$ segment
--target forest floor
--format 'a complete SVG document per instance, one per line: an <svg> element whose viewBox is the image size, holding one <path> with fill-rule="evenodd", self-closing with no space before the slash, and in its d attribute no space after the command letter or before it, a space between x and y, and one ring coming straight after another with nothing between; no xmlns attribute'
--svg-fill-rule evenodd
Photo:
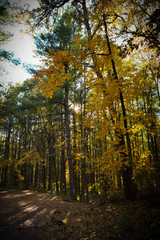
<svg viewBox="0 0 160 240"><path fill-rule="evenodd" d="M88 239L97 240L158 240L160 236L160 207L158 203L151 204L145 200L140 200L133 202L124 201L120 200L116 201L107 201L103 204L99 202L85 203L65 201L58 198L52 195L32 192L27 190L22 191L14 190L0 190L0 239L5 240L71 240L90 240Z"/></svg>

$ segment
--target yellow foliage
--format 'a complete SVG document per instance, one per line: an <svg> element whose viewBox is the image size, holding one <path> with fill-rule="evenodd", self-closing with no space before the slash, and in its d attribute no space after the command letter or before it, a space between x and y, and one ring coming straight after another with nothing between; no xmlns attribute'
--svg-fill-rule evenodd
<svg viewBox="0 0 160 240"><path fill-rule="evenodd" d="M25 163L35 164L36 161L41 162L42 160L39 153L32 150L28 152L26 152L24 153L22 158L18 161L18 165L23 165Z"/></svg>
<svg viewBox="0 0 160 240"><path fill-rule="evenodd" d="M131 127L129 131L134 134L135 134L143 129L144 129L144 125L140 123L137 123L135 124Z"/></svg>
<svg viewBox="0 0 160 240"><path fill-rule="evenodd" d="M153 162L151 161L153 157L150 151L148 150L142 151L142 148L138 147L137 149L134 149L134 155L135 157L133 159L133 163L135 168L134 169L134 177L136 177L139 173L142 174L142 172L145 172L150 175L152 173L150 172L155 170Z"/></svg>
<svg viewBox="0 0 160 240"><path fill-rule="evenodd" d="M42 92L46 97L51 98L54 91L56 91L66 80L70 80L71 79L71 75L68 71L69 66L73 63L74 59L73 57L73 53L69 53L68 51L60 51L56 52L52 52L52 55L48 57L44 60L44 64L39 71L34 77L34 80L38 82L39 83L37 89L38 92Z"/></svg>

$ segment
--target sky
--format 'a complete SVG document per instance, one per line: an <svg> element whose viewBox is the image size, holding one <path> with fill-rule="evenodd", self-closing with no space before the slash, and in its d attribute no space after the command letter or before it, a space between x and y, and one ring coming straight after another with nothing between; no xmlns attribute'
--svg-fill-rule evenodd
<svg viewBox="0 0 160 240"><path fill-rule="evenodd" d="M9 25L4 28L4 30L9 32L13 34L13 36L9 42L8 40L5 44L1 44L0 48L14 53L14 57L16 58L20 58L23 63L27 64L27 63L35 65L39 63L38 59L34 56L34 52L35 48L34 43L32 37L28 34L24 34L21 30L25 30L26 26L23 24L14 24L16 25L9 26ZM0 81L3 85L7 85L10 82L14 83L13 84L17 83L21 83L28 78L32 78L30 74L26 72L22 65L15 66L14 64L6 60L2 62L0 62L0 69L1 73L0 77ZM18 3L18 4L23 7L26 3L27 5L26 6L30 5L29 10L39 7L38 0L9 0L10 4Z"/></svg>

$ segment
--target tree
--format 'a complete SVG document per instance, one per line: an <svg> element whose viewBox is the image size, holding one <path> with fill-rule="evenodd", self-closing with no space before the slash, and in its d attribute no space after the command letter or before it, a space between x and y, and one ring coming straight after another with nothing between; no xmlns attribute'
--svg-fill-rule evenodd
<svg viewBox="0 0 160 240"><path fill-rule="evenodd" d="M70 86L72 82L70 71L70 65L73 60L73 57L70 50L71 48L71 42L73 38L74 34L74 26L69 25L72 24L69 14L65 14L59 21L52 34L51 32L45 35L41 35L42 41L50 43L50 47L47 52L49 51L50 55L47 56L48 60L45 62L47 68L40 70L38 75L35 77L40 83L39 89L43 91L46 97L52 98L52 95L54 91L58 90L59 86L63 85L62 86L64 96L63 103L65 115L65 128L66 132L67 150L67 156L69 165L70 183L71 196L74 200L75 196L75 191L74 172L71 151L70 126L69 98L69 92ZM40 39L38 42L38 48L43 43ZM64 36L64 32L66 33Z"/></svg>
<svg viewBox="0 0 160 240"><path fill-rule="evenodd" d="M9 15L8 9L7 9L9 5L10 5L8 1L4 1L4 3L1 3L0 6L0 16L1 28L3 25L3 27L9 23L7 22L11 22L10 17L11 19L10 13ZM3 30L5 29L0 29L0 42L2 43L6 41L12 36L11 34L6 32L6 31Z"/></svg>

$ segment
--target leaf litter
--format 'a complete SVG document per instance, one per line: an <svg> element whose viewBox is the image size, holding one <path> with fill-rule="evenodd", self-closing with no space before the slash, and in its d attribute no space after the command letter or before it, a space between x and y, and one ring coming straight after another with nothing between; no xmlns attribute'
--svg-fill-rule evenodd
<svg viewBox="0 0 160 240"><path fill-rule="evenodd" d="M2 190L0 193L0 239L15 240L71 240L87 240L91 239L96 240L148 240L146 239L158 240L160 232L160 205L153 206L149 206L146 204L146 200L139 200L134 202L130 202L123 200L119 200L115 202L108 200L101 204L97 201L90 203L85 203L66 201L52 195L43 193L38 193L25 190L26 191L10 190Z"/></svg>

